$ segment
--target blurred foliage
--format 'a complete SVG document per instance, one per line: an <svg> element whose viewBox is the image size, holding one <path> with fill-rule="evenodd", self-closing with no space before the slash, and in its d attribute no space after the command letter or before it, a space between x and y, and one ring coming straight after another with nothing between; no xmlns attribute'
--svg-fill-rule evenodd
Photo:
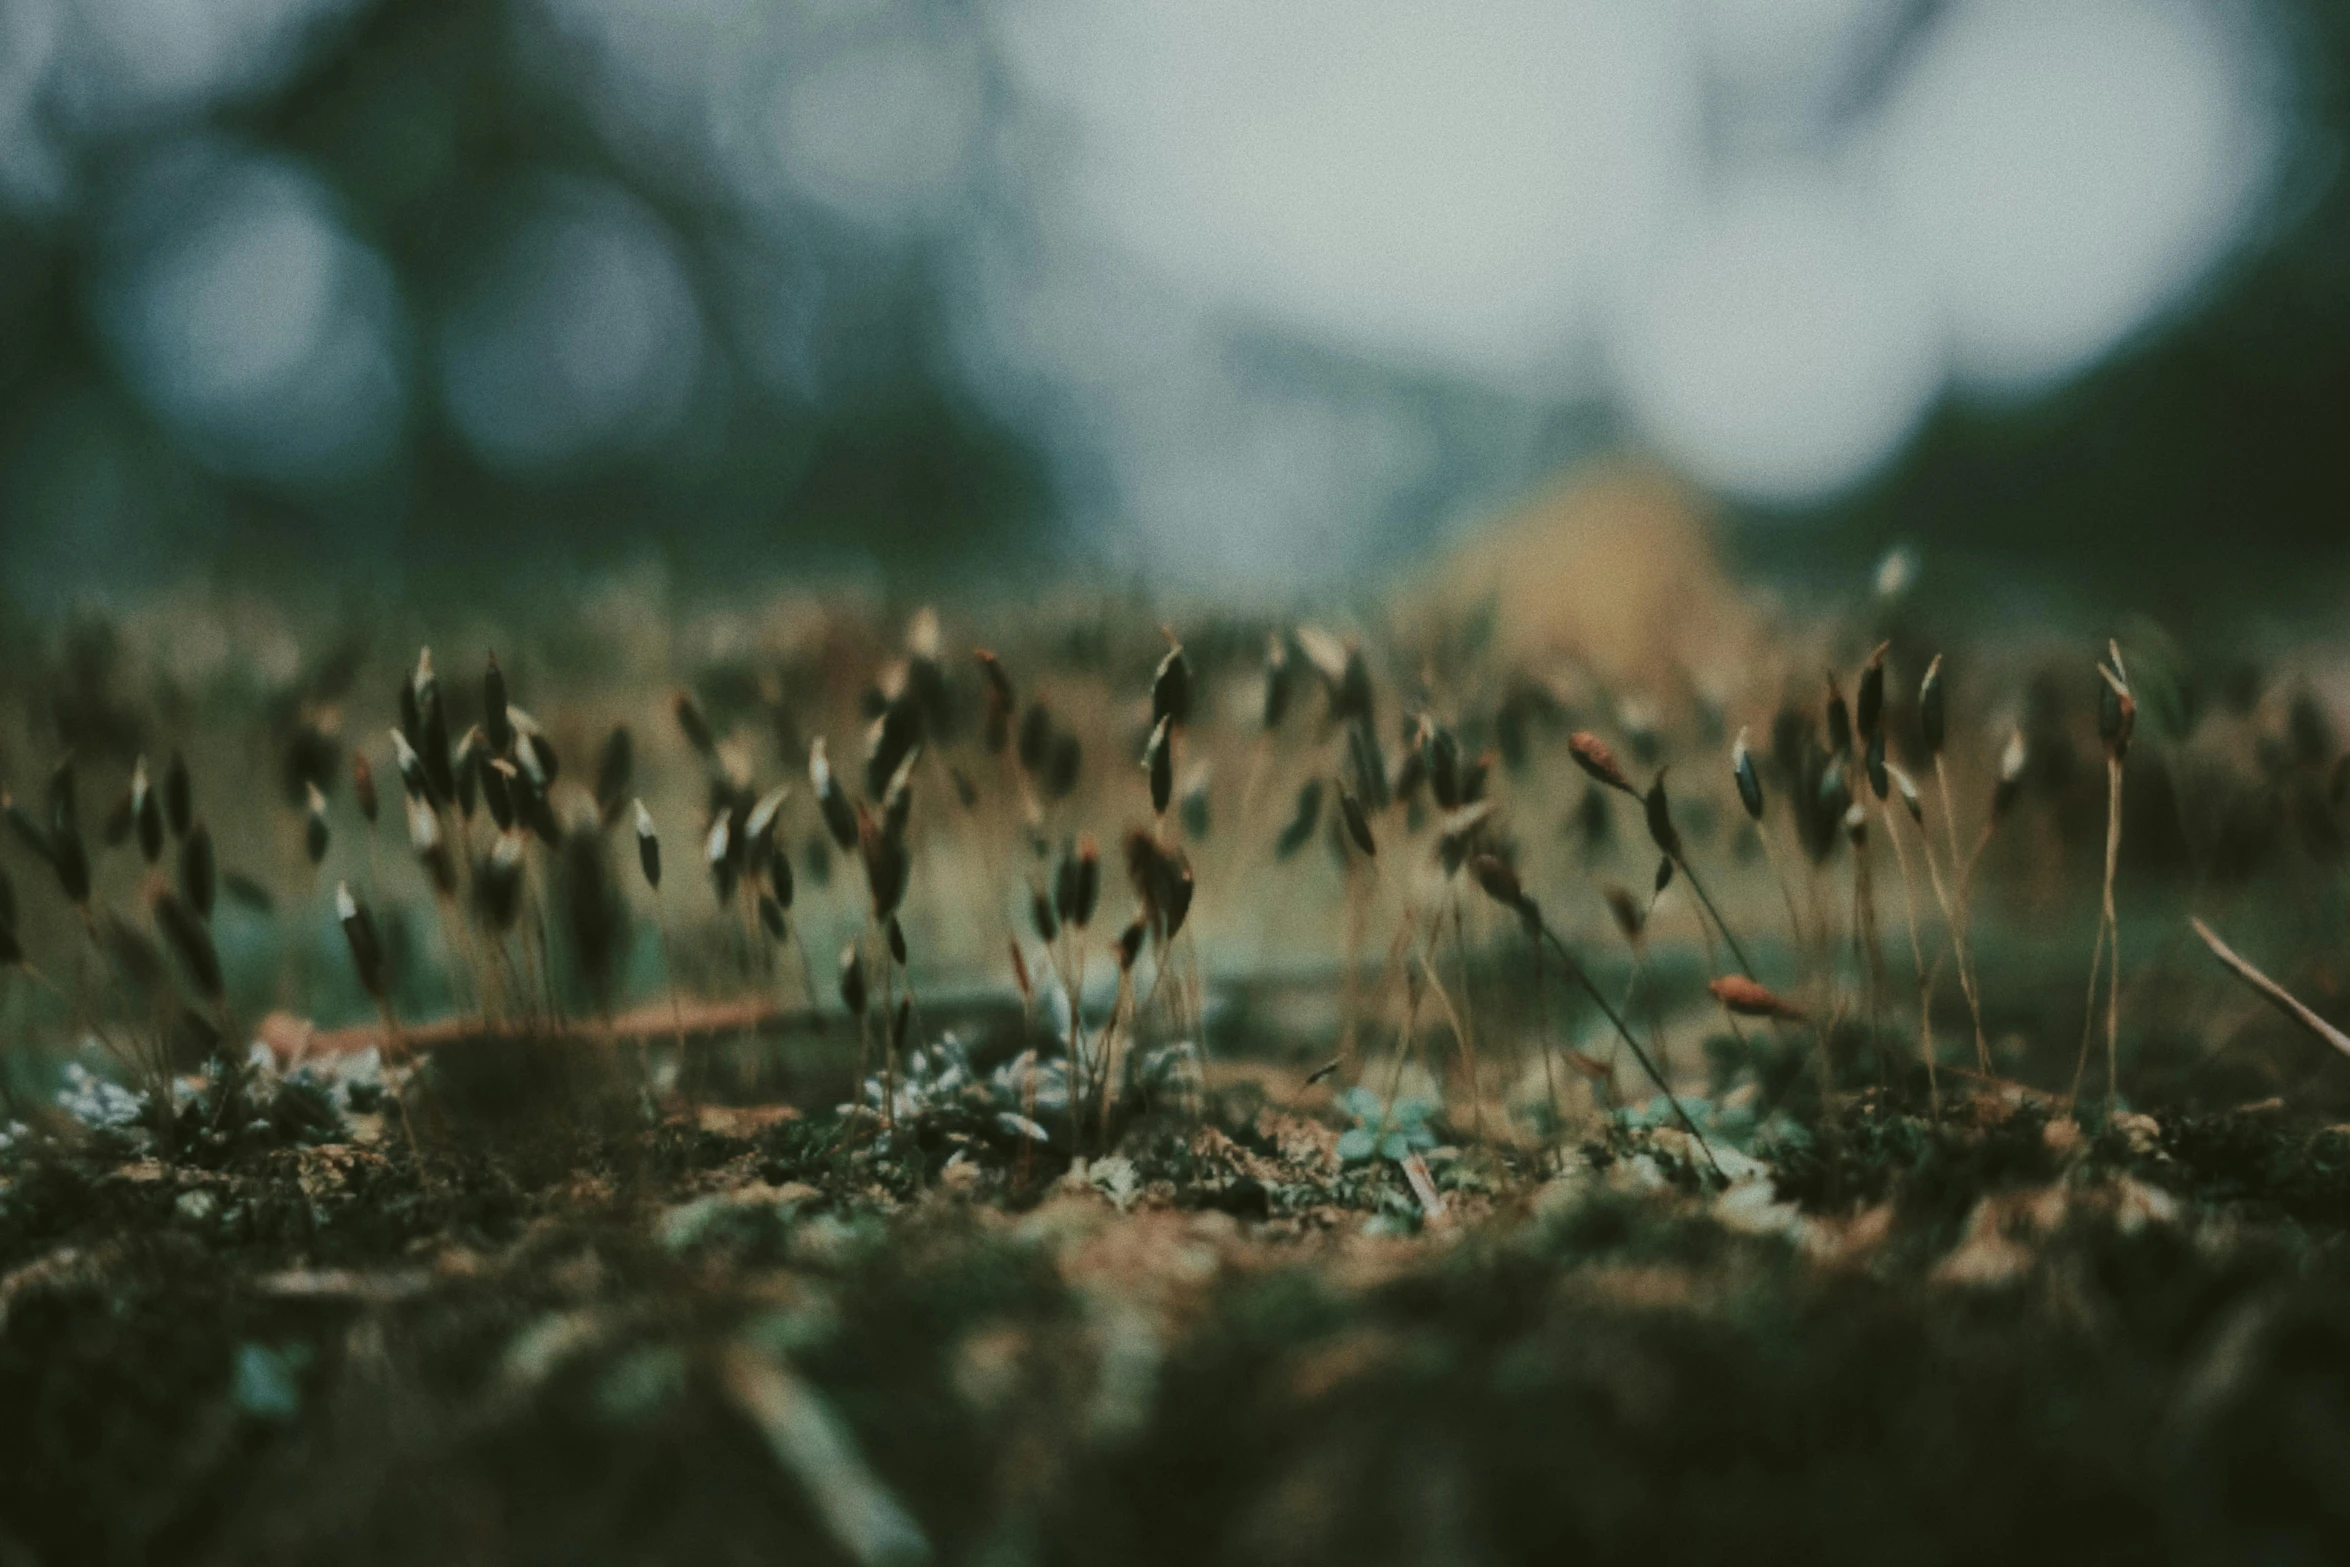
<svg viewBox="0 0 2350 1567"><path fill-rule="evenodd" d="M2350 452L2339 436L2350 398L2350 189L2342 177L2343 136L2350 123L2350 7L2331 0L2293 3L2307 135L2286 175L2287 198L2267 235L2180 320L2150 329L2126 352L2049 397L2017 406L1947 400L1898 464L1876 482L1792 529L1751 529L1747 542L1757 561L1795 571L1825 543L1858 561L1905 537L1976 552L1988 576L2021 570L2060 573L2186 616L2218 607L2319 610L2331 599L2345 558L2341 516L2350 492Z"/></svg>
<svg viewBox="0 0 2350 1567"><path fill-rule="evenodd" d="M487 468L417 394L404 461L365 485L295 497L210 470L128 393L96 340L91 293L97 240L89 214L70 202L59 216L0 216L0 542L23 578L46 584L164 577L200 560L257 572L282 563L396 564L413 577L473 578L485 562L591 561L652 552L703 581L812 562L945 575L1032 559L1061 510L1043 452L974 394L948 343L949 285L929 250L955 236L885 244L810 208L790 238L822 304L811 352L854 373L822 376L796 395L743 369L744 346L714 320L708 352L736 369L684 436L642 460L525 479ZM1795 528L1749 528L1752 564L1816 572L1826 550L1858 561L1898 539L2144 584L2152 609L2178 610L2231 583L2292 599L2317 593L2337 560L2344 463L2336 428L2350 392L2350 197L2337 173L2350 63L2350 9L2332 0L2292 0L2314 135L2299 149L2292 202L2274 231L2187 316L2056 395L2014 406L1948 401L1889 474ZM385 257L420 320L446 299L520 179L548 168L584 172L629 191L677 233L702 299L715 300L746 237L738 215L687 177L618 156L578 100L528 68L511 6L388 0L342 21L289 82L210 113L211 129L293 159L327 183L353 236ZM75 143L76 180L94 187L188 125L156 119ZM40 483L22 475L37 450Z"/></svg>
<svg viewBox="0 0 2350 1567"><path fill-rule="evenodd" d="M70 512L76 536L49 573L70 580L160 580L198 560L265 574L298 545L304 565L388 562L423 582L474 575L482 565L660 555L690 576L721 583L757 562L769 571L814 559L855 567L878 557L920 579L1033 540L1053 506L1040 455L978 405L948 366L937 282L921 256L879 246L812 212L795 238L828 308L812 351L855 365L803 398L780 394L742 366L746 348L713 319L706 352L719 358L724 396L668 449L628 464L576 464L550 478L516 479L484 466L445 423L412 407L411 451L388 477L301 499L207 470L123 388L97 337L90 294L101 235L85 201L41 222L0 211L0 548L16 549ZM689 273L706 302L719 296L730 252L750 242L725 208L618 159L572 100L524 67L514 7L445 0L391 0L360 11L281 90L215 111L207 127L257 151L289 154L328 185L350 232L388 260L417 318L446 302L523 179L552 168L610 181L650 207L681 238ZM191 128L181 121L76 144L88 162L74 174L89 189ZM11 461L39 448L51 457L41 472L81 474L66 496L7 482Z"/></svg>

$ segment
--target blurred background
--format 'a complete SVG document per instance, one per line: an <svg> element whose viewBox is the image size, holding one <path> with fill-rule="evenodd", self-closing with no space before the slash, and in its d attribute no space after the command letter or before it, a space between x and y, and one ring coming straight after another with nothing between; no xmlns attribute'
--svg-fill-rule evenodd
<svg viewBox="0 0 2350 1567"><path fill-rule="evenodd" d="M722 585L809 573L1011 583L1039 571L1308 593L1427 555L1599 459L1630 456L1716 510L1748 564L1795 577L1872 560L1897 541L2018 579L2124 576L2156 602L2233 592L2312 602L2338 580L2350 483L2350 208L2341 171L2350 10L2336 0L1183 0L0 0L0 596L31 610L202 573L297 569L351 584L520 586L649 558L680 579Z"/></svg>

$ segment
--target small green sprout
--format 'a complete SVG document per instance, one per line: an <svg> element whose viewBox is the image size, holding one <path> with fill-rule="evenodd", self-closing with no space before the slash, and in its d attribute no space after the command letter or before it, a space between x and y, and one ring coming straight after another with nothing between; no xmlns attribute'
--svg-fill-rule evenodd
<svg viewBox="0 0 2350 1567"><path fill-rule="evenodd" d="M1433 1101L1415 1097L1398 1098L1391 1107L1370 1089L1355 1085L1340 1095L1339 1104L1356 1122L1338 1141L1336 1153L1344 1163L1361 1163L1377 1157L1400 1161L1413 1151L1436 1148L1438 1139L1427 1123L1439 1107Z"/></svg>

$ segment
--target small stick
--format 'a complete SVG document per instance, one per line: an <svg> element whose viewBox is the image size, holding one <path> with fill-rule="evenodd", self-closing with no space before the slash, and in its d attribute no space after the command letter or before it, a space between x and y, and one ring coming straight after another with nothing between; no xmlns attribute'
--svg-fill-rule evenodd
<svg viewBox="0 0 2350 1567"><path fill-rule="evenodd" d="M2350 1037L2320 1017L2276 982L2234 951L2201 918L2190 916L2190 925L2218 959L2250 987L2313 1036L2346 1056L2350 1056Z"/></svg>

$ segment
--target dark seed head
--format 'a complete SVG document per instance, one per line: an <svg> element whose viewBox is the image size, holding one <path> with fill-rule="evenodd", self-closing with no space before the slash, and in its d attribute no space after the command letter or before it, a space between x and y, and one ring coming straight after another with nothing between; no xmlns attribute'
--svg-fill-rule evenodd
<svg viewBox="0 0 2350 1567"><path fill-rule="evenodd" d="M377 822L380 810L380 802L372 769L364 754L355 749L352 754L351 770L355 797L364 820L371 827Z"/></svg>
<svg viewBox="0 0 2350 1567"><path fill-rule="evenodd" d="M492 758L482 769L479 779L483 801L500 832L512 829L517 819L516 795L526 788L515 765L504 758Z"/></svg>
<svg viewBox="0 0 2350 1567"><path fill-rule="evenodd" d="M356 974L367 993L380 1002L386 997L386 978L383 947L368 906L354 896L346 883L338 883L336 894L337 913L351 953Z"/></svg>
<svg viewBox="0 0 2350 1567"><path fill-rule="evenodd" d="M1348 725L1349 769L1357 795L1371 811L1385 810L1390 802L1388 774L1381 748L1368 718L1358 718Z"/></svg>
<svg viewBox="0 0 2350 1567"><path fill-rule="evenodd" d="M1524 891L1515 869L1505 860L1495 854L1479 854L1470 861L1470 868L1480 887L1491 899L1517 914L1530 932L1539 931L1541 922L1538 907Z"/></svg>
<svg viewBox="0 0 2350 1567"><path fill-rule="evenodd" d="M436 679L432 677L429 654L427 649L419 663L417 696L420 724L416 745L435 803L447 804L455 799L455 791L450 738Z"/></svg>
<svg viewBox="0 0 2350 1567"><path fill-rule="evenodd" d="M1143 761L1154 813L1163 816L1171 803L1173 789L1172 718L1162 717L1157 721L1145 750Z"/></svg>
<svg viewBox="0 0 2350 1567"><path fill-rule="evenodd" d="M1646 914L1633 893L1619 885L1611 884L1606 887L1604 895L1621 934L1630 942L1637 946L1644 932Z"/></svg>
<svg viewBox="0 0 2350 1567"><path fill-rule="evenodd" d="M990 754L1001 754L1008 745L1016 702L1014 689L1007 673L994 653L986 649L977 649L974 654L982 673L984 710L983 735L985 746Z"/></svg>
<svg viewBox="0 0 2350 1567"><path fill-rule="evenodd" d="M1261 727L1267 731L1278 729L1286 713L1291 693L1291 667L1287 641L1277 632L1269 635L1264 674L1265 681L1261 714Z"/></svg>
<svg viewBox="0 0 2350 1567"><path fill-rule="evenodd" d="M856 813L830 765L824 738L818 735L811 743L809 759L809 776L825 828L835 844L844 852L855 850L858 844L858 823Z"/></svg>
<svg viewBox="0 0 2350 1567"><path fill-rule="evenodd" d="M1341 785L1337 789L1342 819L1348 837L1359 851L1369 858L1376 855L1376 844L1367 818L1360 802L1350 790Z"/></svg>
<svg viewBox="0 0 2350 1567"><path fill-rule="evenodd" d="M1080 835L1077 851L1074 906L1069 922L1082 930L1089 924L1097 905L1100 883L1098 843L1091 832Z"/></svg>
<svg viewBox="0 0 2350 1567"><path fill-rule="evenodd" d="M861 951L853 939L842 951L839 966L839 992L845 1007L852 1016L863 1018L867 1006L867 993L865 973Z"/></svg>
<svg viewBox="0 0 2350 1567"><path fill-rule="evenodd" d="M1752 820L1759 823L1764 815L1765 801L1748 742L1747 730L1742 729L1734 742L1732 753L1733 776L1742 807Z"/></svg>
<svg viewBox="0 0 2350 1567"><path fill-rule="evenodd" d="M478 799L480 776L484 768L487 749L486 733L480 725L473 725L458 741L452 760L453 801L463 818L468 821L473 817Z"/></svg>
<svg viewBox="0 0 2350 1567"><path fill-rule="evenodd" d="M1828 762L1820 774L1817 795L1817 858L1824 858L1833 848L1835 834L1852 802L1852 790L1846 765L1840 758Z"/></svg>
<svg viewBox="0 0 2350 1567"><path fill-rule="evenodd" d="M1873 652L1861 675L1857 690L1855 720L1858 732L1864 742L1875 740L1881 730L1885 690L1885 655L1889 644L1880 643Z"/></svg>
<svg viewBox="0 0 2350 1567"><path fill-rule="evenodd" d="M1073 793L1082 775L1082 744L1074 733L1063 730L1053 733L1042 778L1046 794L1053 800L1063 799Z"/></svg>
<svg viewBox="0 0 2350 1567"><path fill-rule="evenodd" d="M1644 799L1644 814L1649 833L1657 849L1669 859L1678 860L1682 855L1682 843L1672 818L1665 783L1665 772L1659 771Z"/></svg>
<svg viewBox="0 0 2350 1567"><path fill-rule="evenodd" d="M183 755L175 749L167 763L163 783L163 806L167 824L174 837L184 837L193 824L192 783L188 767Z"/></svg>
<svg viewBox="0 0 2350 1567"><path fill-rule="evenodd" d="M633 774L633 736L626 726L616 726L609 734L599 754L594 791L601 821L607 826L617 821L628 800Z"/></svg>
<svg viewBox="0 0 2350 1567"><path fill-rule="evenodd" d="M716 760L716 744L715 737L702 710L690 693L680 690L672 698L672 709L677 725L693 750L708 763Z"/></svg>
<svg viewBox="0 0 2350 1567"><path fill-rule="evenodd" d="M1054 729L1050 713L1042 702L1032 702L1023 714L1018 735L1017 759L1022 770L1033 776L1041 775L1047 765Z"/></svg>
<svg viewBox="0 0 2350 1567"><path fill-rule="evenodd" d="M1190 720L1192 700L1191 668L1180 643L1171 646L1155 671L1152 688L1152 717L1154 726L1160 723L1185 724Z"/></svg>
<svg viewBox="0 0 2350 1567"><path fill-rule="evenodd" d="M660 843L653 819L641 799L633 801L634 828L638 844L641 871L648 886L657 892L661 881L661 858Z"/></svg>
<svg viewBox="0 0 2350 1567"><path fill-rule="evenodd" d="M323 860L329 846L330 834L324 798L318 791L314 783L307 786L308 791L305 827L305 850L310 863L315 866Z"/></svg>
<svg viewBox="0 0 2350 1567"><path fill-rule="evenodd" d="M497 757L507 755L514 743L514 733L508 710L508 696L505 679L496 656L493 650L488 655L484 679L484 731L490 754Z"/></svg>
<svg viewBox="0 0 2350 1567"><path fill-rule="evenodd" d="M902 845L910 820L913 776L921 754L921 747L916 747L904 756L888 779L881 797L882 831Z"/></svg>
<svg viewBox="0 0 2350 1567"><path fill-rule="evenodd" d="M179 856L179 886L185 901L203 917L209 918L214 907L217 887L216 865L211 836L207 827L200 822L192 824L181 842Z"/></svg>
<svg viewBox="0 0 2350 1567"><path fill-rule="evenodd" d="M205 1000L218 1003L225 993L224 978L217 950L206 925L172 892L164 889L155 895L154 910L157 926L181 962L192 985Z"/></svg>
<svg viewBox="0 0 2350 1567"><path fill-rule="evenodd" d="M402 729L394 729L389 733L393 743L396 764L406 795L411 799L431 799L430 784L419 754Z"/></svg>
<svg viewBox="0 0 2350 1567"><path fill-rule="evenodd" d="M880 799L903 764L918 750L924 731L923 709L910 693L903 693L887 704L868 729L864 782L867 798Z"/></svg>
<svg viewBox="0 0 2350 1567"><path fill-rule="evenodd" d="M1301 786L1293 808L1292 818L1276 838L1275 851L1277 858L1286 860L1294 855L1311 837L1319 820L1324 788L1322 780L1316 777L1309 779Z"/></svg>
<svg viewBox="0 0 2350 1567"><path fill-rule="evenodd" d="M737 883L739 862L734 846L733 818L730 810L722 809L713 815L705 834L703 845L704 861L711 876L718 904L723 907L731 903Z"/></svg>
<svg viewBox="0 0 2350 1567"><path fill-rule="evenodd" d="M876 920L886 920L897 910L905 894L910 867L903 837L888 835L868 810L860 806L855 809L859 850L866 874L873 915Z"/></svg>

